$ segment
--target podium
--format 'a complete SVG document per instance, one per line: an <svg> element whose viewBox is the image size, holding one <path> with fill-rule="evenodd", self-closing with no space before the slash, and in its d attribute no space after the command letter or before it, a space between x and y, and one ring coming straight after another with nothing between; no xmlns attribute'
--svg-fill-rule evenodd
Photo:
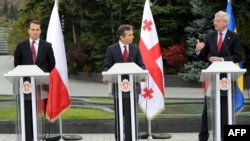
<svg viewBox="0 0 250 141"><path fill-rule="evenodd" d="M113 83L112 94L113 92L114 100L116 117L115 122L116 120L116 136L117 140L122 141L126 140L127 141L136 141L138 138L138 133L137 110L138 94L136 88L136 83L141 81L141 80L147 76L148 72L148 70L144 70L140 68L137 64L129 62L130 63L116 63L106 72L102 72L103 77L110 82ZM128 113L130 119L126 119L126 115L124 115L125 120L124 124L123 117L123 113L129 108L130 108L130 113ZM124 99L127 99L125 98L129 98L130 103L129 107L125 107L124 106ZM128 127L132 127L129 130ZM125 124L125 128L124 130L124 126Z"/></svg>
<svg viewBox="0 0 250 141"><path fill-rule="evenodd" d="M18 141L26 141L30 140L37 141L43 140L45 136L44 132L45 130L45 111L44 99L47 98L47 93L41 86L44 84L48 84L49 80L49 73L44 73L38 66L34 65L20 65L18 66L12 70L4 74L4 77L11 82L14 86L14 95L16 99L17 107L17 119L16 128L18 136L17 135ZM31 101L31 108L30 115L32 112L32 122L27 119L26 120L27 112L25 115L25 110L29 110L25 107L27 100ZM31 124L29 127L25 127L30 123ZM32 138L33 135L33 140Z"/></svg>
<svg viewBox="0 0 250 141"><path fill-rule="evenodd" d="M235 82L239 76L243 75L246 71L246 69L242 69L235 65L233 62L229 61L224 61L226 62L215 62L210 65L207 69L203 69L201 73L200 80L200 81L204 82L206 81L210 81L210 87L206 94L207 98L208 111L209 129L209 141L221 141L223 137L222 132L221 130L224 129L221 124L223 122L229 124L227 125L232 125L236 124L235 121L234 99L235 97L234 91L236 86ZM221 96L222 94L226 94L227 100L227 113L227 117L228 121L221 121L221 117L226 115L222 115L221 106Z"/></svg>

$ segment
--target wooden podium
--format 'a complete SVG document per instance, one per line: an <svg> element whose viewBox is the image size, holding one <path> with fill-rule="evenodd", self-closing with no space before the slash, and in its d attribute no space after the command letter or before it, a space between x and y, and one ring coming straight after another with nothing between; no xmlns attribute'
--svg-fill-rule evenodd
<svg viewBox="0 0 250 141"><path fill-rule="evenodd" d="M137 111L138 94L136 88L136 82L140 82L144 77L145 79L148 73L148 70L144 70L142 69L136 64L132 62L133 63L117 63L112 66L107 72L102 72L103 77L107 80L113 83L112 93L114 97L116 113L116 125L116 135L117 140L122 141L126 140L127 141L136 141L138 138L138 132ZM123 115L125 108L130 108L130 123L127 123L123 121ZM124 107L123 98L127 98L129 94L130 103L130 107ZM124 129L124 124L126 125L130 124L131 129L128 130ZM127 135L132 135L128 137Z"/></svg>
<svg viewBox="0 0 250 141"><path fill-rule="evenodd" d="M208 109L209 131L209 141L221 141L223 136L221 132L221 118L222 114L220 101L222 92L226 93L227 99L227 109L228 113L227 117L228 119L227 123L228 125L232 125L236 124L235 121L234 99L235 93L234 95L234 90L236 86L235 82L239 76L243 75L246 71L246 69L242 69L235 65L233 62L229 61L224 61L226 62L215 62L210 65L207 69L203 69L201 73L200 80L200 81L204 82L206 81L210 81L210 87L207 93L206 92ZM226 77L221 78L222 74Z"/></svg>
<svg viewBox="0 0 250 141"><path fill-rule="evenodd" d="M18 141L26 141L30 140L37 141L44 140L45 136L44 132L45 130L45 111L43 111L45 106L43 102L44 99L47 98L47 92L43 92L43 90L40 86L44 84L48 84L49 80L49 73L44 73L38 66L34 65L20 65L18 66L12 70L4 74L4 77L10 81L14 86L14 94L16 98L17 108L17 122L16 124L18 137ZM25 114L25 110L27 110L25 107L25 103L27 99L27 97L29 97L28 99L31 100L31 108L32 118L32 122L27 120L26 119ZM32 129L28 130L26 126L28 121L29 122L33 124L31 124ZM28 135L33 137L30 139L31 138L26 136ZM31 133L29 133L25 132L27 131Z"/></svg>

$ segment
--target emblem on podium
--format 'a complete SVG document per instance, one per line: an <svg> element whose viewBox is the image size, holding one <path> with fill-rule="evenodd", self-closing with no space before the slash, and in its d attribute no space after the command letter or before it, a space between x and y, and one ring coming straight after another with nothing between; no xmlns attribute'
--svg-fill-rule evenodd
<svg viewBox="0 0 250 141"><path fill-rule="evenodd" d="M222 78L219 82L219 88L222 90L228 90L231 86L231 82L226 78Z"/></svg>
<svg viewBox="0 0 250 141"><path fill-rule="evenodd" d="M31 93L32 89L32 83L31 85L29 81L25 81L20 87L21 91L25 94L27 94Z"/></svg>
<svg viewBox="0 0 250 141"><path fill-rule="evenodd" d="M120 83L120 87L121 91L125 92L129 92L130 91L132 87L132 83L130 82L126 79L125 79L121 82Z"/></svg>

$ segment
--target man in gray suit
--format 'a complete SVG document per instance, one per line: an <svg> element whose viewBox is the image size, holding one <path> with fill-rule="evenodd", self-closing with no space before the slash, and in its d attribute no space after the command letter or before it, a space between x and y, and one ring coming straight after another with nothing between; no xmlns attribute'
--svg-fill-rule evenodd
<svg viewBox="0 0 250 141"><path fill-rule="evenodd" d="M14 65L15 67L19 65L36 65L42 70L45 72L51 72L52 70L55 66L55 60L53 51L51 43L49 43L45 41L40 39L41 30L40 23L37 21L31 21L29 24L28 33L29 35L29 39L18 43L14 54ZM25 96L24 94L25 102L25 119L26 141L32 141L34 137L33 136L32 127L33 129L32 116L32 115L31 94L26 94ZM30 83L30 77L26 77L25 76L24 81L29 81ZM46 85L42 87L44 90L48 89L47 85ZM45 102L44 100L46 107L46 99ZM33 51L32 49L33 46ZM45 111L45 107L44 108Z"/></svg>
<svg viewBox="0 0 250 141"><path fill-rule="evenodd" d="M229 16L226 12L222 11L220 11L215 14L214 19L214 25L215 31L209 32L207 35L205 43L198 40L196 45L195 52L198 58L204 61L212 63L218 61L232 61L236 63L242 60L242 49L241 47L239 35L227 29L228 22L229 20ZM205 95L204 107L202 115L202 120L201 129L199 135L199 140L202 141L207 141L209 136L208 131L207 109L207 106L206 97ZM221 128L222 138L224 129L223 126L227 123L228 119L227 114L228 113L227 108L227 95L226 91L221 91L221 112L222 110L221 117L222 115L221 120L222 121ZM225 77L225 75L221 74L221 77Z"/></svg>
<svg viewBox="0 0 250 141"><path fill-rule="evenodd" d="M132 44L134 36L133 35L133 29L131 25L124 24L119 27L117 33L118 33L119 41L108 47L107 50L104 61L104 66L103 71L107 71L116 63L120 63L133 62L143 69L145 69L145 65L144 65L140 51L138 47ZM130 117L131 119L130 108L130 96L129 92L123 92L123 112L125 123L125 141L130 141L132 140L131 135L131 122ZM119 131L120 127L117 123L119 118L118 109L117 104L118 106L118 100L115 95L115 92L117 95L118 90L118 86L114 84L113 87L112 92L114 96L115 119L115 126L116 130L115 132L115 136L118 141L119 137ZM122 75L122 80L126 79L129 80L128 75ZM137 98L138 96L136 94L135 99L135 106L137 103ZM104 79L103 80L104 83L108 83L108 81Z"/></svg>

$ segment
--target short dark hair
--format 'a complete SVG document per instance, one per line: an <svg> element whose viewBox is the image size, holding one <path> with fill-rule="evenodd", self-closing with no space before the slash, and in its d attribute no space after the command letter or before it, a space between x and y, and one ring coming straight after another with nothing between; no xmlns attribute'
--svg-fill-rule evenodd
<svg viewBox="0 0 250 141"><path fill-rule="evenodd" d="M122 24L124 25L120 25L117 31L117 35L119 39L120 36L125 36L125 31L130 30L134 29L133 28L131 25L127 24Z"/></svg>
<svg viewBox="0 0 250 141"><path fill-rule="evenodd" d="M41 25L39 21L35 20L31 20L29 23L29 27L30 29L30 25L33 24Z"/></svg>

